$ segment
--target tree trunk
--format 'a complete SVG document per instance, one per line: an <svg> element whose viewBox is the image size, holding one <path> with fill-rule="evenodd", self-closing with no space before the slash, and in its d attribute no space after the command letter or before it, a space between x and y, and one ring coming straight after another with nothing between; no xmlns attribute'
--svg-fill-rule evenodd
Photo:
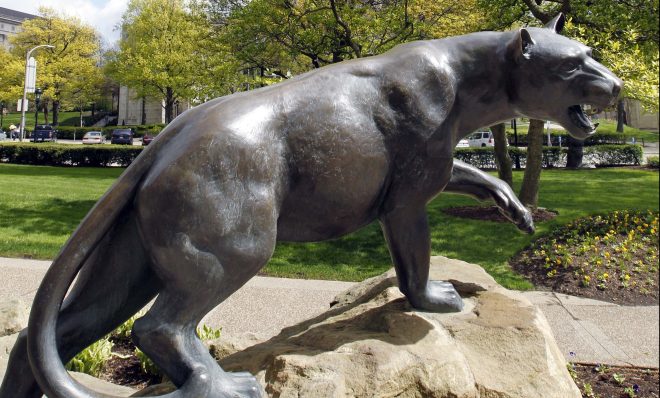
<svg viewBox="0 0 660 398"><path fill-rule="evenodd" d="M542 157L544 122L543 120L530 119L530 123L527 138L528 141L526 166L519 196L520 201L526 206L530 208L536 208L538 204L538 193L540 178L542 167Z"/></svg>
<svg viewBox="0 0 660 398"><path fill-rule="evenodd" d="M60 104L59 100L53 100L52 112L53 114L52 118L53 120L53 125L58 125L59 121L59 114Z"/></svg>
<svg viewBox="0 0 660 398"><path fill-rule="evenodd" d="M144 125L146 124L146 97L143 97L141 100L141 124Z"/></svg>
<svg viewBox="0 0 660 398"><path fill-rule="evenodd" d="M494 137L494 150L498 173L500 179L506 182L509 186L513 187L512 178L512 161L509 155L508 150L505 123L501 123L490 127L490 129Z"/></svg>
<svg viewBox="0 0 660 398"><path fill-rule="evenodd" d="M82 103L79 107L79 113L80 123L80 127L83 127L83 110Z"/></svg>
<svg viewBox="0 0 660 398"><path fill-rule="evenodd" d="M626 117L624 105L624 101L623 99L619 99L617 103L617 126L616 131L620 133L624 133L624 125L626 122Z"/></svg>
<svg viewBox="0 0 660 398"><path fill-rule="evenodd" d="M43 100L41 105L43 114L44 114L44 122L45 124L49 124L49 114L48 110L49 102L45 100Z"/></svg>
<svg viewBox="0 0 660 398"><path fill-rule="evenodd" d="M169 124L173 119L173 112L174 104L175 100L173 90L170 86L166 88L165 111L165 119L166 124Z"/></svg>
<svg viewBox="0 0 660 398"><path fill-rule="evenodd" d="M568 150L567 155L567 163L566 167L575 169L582 167L583 157L584 141L576 139L569 135L568 134L567 143Z"/></svg>

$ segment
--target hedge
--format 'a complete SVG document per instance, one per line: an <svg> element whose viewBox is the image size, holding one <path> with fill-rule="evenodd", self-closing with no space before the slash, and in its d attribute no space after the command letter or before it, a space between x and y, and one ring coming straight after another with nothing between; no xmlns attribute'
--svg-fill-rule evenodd
<svg viewBox="0 0 660 398"><path fill-rule="evenodd" d="M104 145L68 145L45 143L26 143L10 142L0 144L0 162L37 165L64 166L89 166L96 167L119 166L127 166L141 153L142 147L138 146ZM640 165L643 154L641 146L637 145L599 145L585 148L584 155L586 165L590 163L600 167L607 166ZM454 154L455 158L482 169L496 169L495 156L493 146L484 148L457 148ZM553 147L544 147L542 163L545 168L565 167L567 148ZM522 168L526 163L526 150L514 147L508 147L509 153L513 161L518 157Z"/></svg>
<svg viewBox="0 0 660 398"><path fill-rule="evenodd" d="M119 166L126 167L139 155L143 148L139 146L105 145L95 145L91 146L81 145L68 145L44 143L1 143L0 148L0 162L35 165L100 167Z"/></svg>
<svg viewBox="0 0 660 398"><path fill-rule="evenodd" d="M647 165L649 168L658 169L660 168L660 157L658 156L649 156L647 159Z"/></svg>
<svg viewBox="0 0 660 398"><path fill-rule="evenodd" d="M494 147L484 147L482 148L457 148L454 154L455 158L481 169L496 169L496 163ZM542 163L543 167L548 168L560 167L566 164L566 152L565 148L555 147L544 147L542 154ZM526 150L521 148L513 147L508 148L509 155L514 163L517 156L522 167L526 167Z"/></svg>
<svg viewBox="0 0 660 398"><path fill-rule="evenodd" d="M640 165L643 157L643 151L640 145L599 145L585 148L584 155L597 166Z"/></svg>
<svg viewBox="0 0 660 398"><path fill-rule="evenodd" d="M612 166L639 165L643 156L643 152L640 145L596 145L584 148L584 164L593 164L599 167ZM495 155L493 147L486 147L484 148L456 148L454 155L456 158L481 169L496 169ZM563 147L543 147L542 160L543 167L548 168L564 167L566 163L566 159L567 149ZM518 157L521 167L525 168L527 151L525 149L514 147L508 147L510 158L515 162L516 155Z"/></svg>
<svg viewBox="0 0 660 398"><path fill-rule="evenodd" d="M632 138L621 133L603 132L598 132L584 140L584 146L590 146L608 144L625 144L626 140ZM551 130L550 135L552 146L559 146L561 137L562 146L567 146L568 134L564 132L559 132ZM518 146L527 146L527 133L518 133ZM509 143L513 145L515 142L515 138L513 132L507 129L507 136ZM543 132L543 142L547 144L547 133Z"/></svg>

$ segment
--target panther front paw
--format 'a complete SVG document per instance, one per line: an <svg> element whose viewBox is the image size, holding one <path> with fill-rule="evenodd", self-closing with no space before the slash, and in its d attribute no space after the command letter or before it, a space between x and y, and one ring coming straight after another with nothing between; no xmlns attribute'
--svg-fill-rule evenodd
<svg viewBox="0 0 660 398"><path fill-rule="evenodd" d="M463 301L462 299L451 283L442 281L434 281L430 280L423 291L419 292L408 292L406 296L413 307L419 310L441 313L459 312L463 310Z"/></svg>
<svg viewBox="0 0 660 398"><path fill-rule="evenodd" d="M492 193L493 198L499 210L502 214L522 231L532 235L535 231L535 227L532 214L528 208L522 204L506 183L501 183Z"/></svg>

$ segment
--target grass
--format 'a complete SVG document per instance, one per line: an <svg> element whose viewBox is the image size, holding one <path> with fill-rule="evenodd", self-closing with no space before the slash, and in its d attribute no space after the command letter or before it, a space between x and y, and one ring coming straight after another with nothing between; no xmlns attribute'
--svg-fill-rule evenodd
<svg viewBox="0 0 660 398"><path fill-rule="evenodd" d="M77 111L71 111L69 112L60 112L59 117L59 126L80 126L80 113ZM3 127L5 131L8 130L9 125L13 124L19 126L21 119L21 112L12 112L3 117ZM34 111L30 111L25 113L26 119L26 126L29 131L34 127ZM43 113L39 113L39 123L44 123ZM89 116L91 115L91 111L83 111L83 117ZM52 122L52 113L49 113L49 122Z"/></svg>
<svg viewBox="0 0 660 398"><path fill-rule="evenodd" d="M110 168L60 168L1 164L0 169L0 255L8 257L21 257L45 259L53 258L87 212L123 170Z"/></svg>
<svg viewBox="0 0 660 398"><path fill-rule="evenodd" d="M0 256L41 258L46 259L53 258L67 238L98 197L106 190L122 170L112 169L61 168L0 164ZM622 209L658 209L659 192L657 172L641 170L608 168L588 170L543 170L539 205L560 212L555 219L537 225L537 235L546 233L555 227L587 215ZM517 289L529 289L532 285L511 270L507 262L510 257L530 243L532 237L518 232L513 225L451 217L441 212L444 207L476 204L474 200L459 195L443 194L429 204L429 219L432 229L432 251L434 255L442 255L480 264L504 286ZM375 223L338 240L308 244L280 243L272 259L264 271L268 275L291 277L358 281L378 274L389 268L391 263L379 226ZM517 191L523 174L514 171L514 179Z"/></svg>

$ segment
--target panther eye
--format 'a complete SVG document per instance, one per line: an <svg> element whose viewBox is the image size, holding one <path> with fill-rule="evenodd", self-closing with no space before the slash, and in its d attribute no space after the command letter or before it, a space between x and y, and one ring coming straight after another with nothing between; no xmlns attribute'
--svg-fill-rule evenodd
<svg viewBox="0 0 660 398"><path fill-rule="evenodd" d="M560 70L563 72L568 73L573 72L578 69L580 65L577 61L573 60L569 60L564 62L560 65Z"/></svg>

